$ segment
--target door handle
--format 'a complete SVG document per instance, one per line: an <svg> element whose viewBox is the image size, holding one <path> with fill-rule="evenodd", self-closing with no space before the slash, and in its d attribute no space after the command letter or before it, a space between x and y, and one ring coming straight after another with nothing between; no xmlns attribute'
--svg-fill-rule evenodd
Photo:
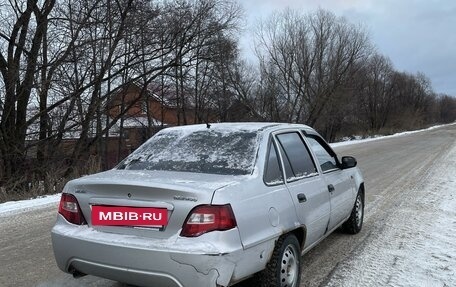
<svg viewBox="0 0 456 287"><path fill-rule="evenodd" d="M333 185L331 184L328 185L328 190L329 192L333 192L335 189Z"/></svg>
<svg viewBox="0 0 456 287"><path fill-rule="evenodd" d="M302 203L307 201L307 199L305 195L306 194L301 193L300 192L297 196L299 203Z"/></svg>

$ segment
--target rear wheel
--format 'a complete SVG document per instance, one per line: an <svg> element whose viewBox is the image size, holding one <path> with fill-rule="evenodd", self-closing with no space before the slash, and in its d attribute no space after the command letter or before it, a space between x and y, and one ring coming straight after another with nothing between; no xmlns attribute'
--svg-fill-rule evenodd
<svg viewBox="0 0 456 287"><path fill-rule="evenodd" d="M344 223L342 227L345 232L352 234L356 234L360 232L362 228L364 215L364 198L363 194L360 190L357 195L356 200L349 219Z"/></svg>
<svg viewBox="0 0 456 287"><path fill-rule="evenodd" d="M280 238L277 242L271 259L264 270L257 275L258 282L260 287L278 287L276 286L285 287L298 287L300 280L300 272L301 254L299 242L294 234L290 234Z"/></svg>

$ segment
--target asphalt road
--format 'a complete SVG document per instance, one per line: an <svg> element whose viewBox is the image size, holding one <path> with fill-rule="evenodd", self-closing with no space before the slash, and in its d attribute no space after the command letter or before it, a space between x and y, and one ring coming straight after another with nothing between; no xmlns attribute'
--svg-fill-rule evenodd
<svg viewBox="0 0 456 287"><path fill-rule="evenodd" d="M404 193L408 194L420 185L425 184L426 176L435 164L456 142L456 124L432 130L386 139L342 147L335 149L339 156L346 155L355 156L364 175L366 187L366 215L362 233L352 236L337 232L331 235L303 257L302 281L300 286L324 286L328 283L341 262L355 256L360 247L369 248L370 236L381 232L385 221L402 202ZM50 238L50 230L56 218L56 205L47 208L14 215L0 217L0 286L99 286L120 287L126 285L91 276L86 276L77 280L59 270L54 262Z"/></svg>

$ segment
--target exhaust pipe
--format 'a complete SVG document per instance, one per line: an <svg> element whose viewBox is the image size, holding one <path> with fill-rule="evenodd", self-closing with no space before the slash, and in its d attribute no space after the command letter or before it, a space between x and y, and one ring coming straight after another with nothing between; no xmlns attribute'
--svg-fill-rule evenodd
<svg viewBox="0 0 456 287"><path fill-rule="evenodd" d="M87 275L87 274L84 273L79 271L72 266L70 266L69 269L69 273L73 275L73 279L74 277L75 279L83 277Z"/></svg>

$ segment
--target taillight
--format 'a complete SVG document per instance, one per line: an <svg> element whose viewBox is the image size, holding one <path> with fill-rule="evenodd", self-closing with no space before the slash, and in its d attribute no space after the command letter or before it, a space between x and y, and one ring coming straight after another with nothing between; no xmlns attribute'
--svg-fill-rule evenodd
<svg viewBox="0 0 456 287"><path fill-rule="evenodd" d="M59 213L69 222L77 225L81 225L86 223L81 211L77 200L74 195L65 193L62 193L61 199L59 207Z"/></svg>
<svg viewBox="0 0 456 287"><path fill-rule="evenodd" d="M228 203L227 205L201 205L194 208L190 213L185 221L180 235L184 237L196 237L208 232L215 231L219 231L228 230L233 228L237 226L237 224L231 207Z"/></svg>

